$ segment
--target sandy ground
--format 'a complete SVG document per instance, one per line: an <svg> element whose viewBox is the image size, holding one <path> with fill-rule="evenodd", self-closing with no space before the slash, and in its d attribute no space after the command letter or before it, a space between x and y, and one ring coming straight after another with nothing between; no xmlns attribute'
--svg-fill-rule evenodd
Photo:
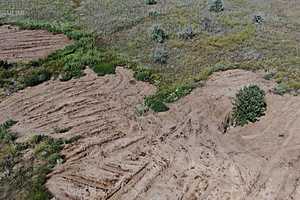
<svg viewBox="0 0 300 200"><path fill-rule="evenodd" d="M5 60L10 62L21 61L25 61L36 60L40 58L44 58L57 50L62 48L71 43L71 42L65 35L61 34L53 34L48 32L44 30L20 30L16 27L8 25L0 26L0 60Z"/></svg>
<svg viewBox="0 0 300 200"><path fill-rule="evenodd" d="M130 71L118 67L116 75L98 77L88 69L87 75L79 79L67 82L51 81L35 87L25 89L5 99L0 105L0 123L9 118L20 121L12 128L24 137L37 133L53 134L55 128L71 128L67 133L51 135L55 137L70 137L80 134L83 138L62 150L67 162L56 167L55 171L48 176L47 187L57 199L75 200L79 199L88 200L98 199L121 200L277 200L295 200L300 198L300 97L274 95L268 91L275 85L271 82L264 80L261 75L240 70L234 70L214 74L204 87L196 89L189 95L170 106L170 111L163 113L149 113L144 116L136 116L134 107L143 101L143 97L155 92L155 87L142 82L135 81ZM268 112L258 123L236 128L232 128L224 135L222 129L222 123L231 109L232 98L240 87L254 82L261 86L267 93Z"/></svg>

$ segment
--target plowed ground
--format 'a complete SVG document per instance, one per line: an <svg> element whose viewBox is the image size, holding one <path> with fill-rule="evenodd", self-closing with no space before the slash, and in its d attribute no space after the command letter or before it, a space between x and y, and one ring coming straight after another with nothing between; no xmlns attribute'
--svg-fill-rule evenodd
<svg viewBox="0 0 300 200"><path fill-rule="evenodd" d="M71 42L65 35L61 34L55 34L55 35L44 30L20 30L19 28L12 26L7 25L3 26L0 26L0 60L3 60L11 62L36 60L40 58L44 58L57 50L62 48L71 43Z"/></svg>
<svg viewBox="0 0 300 200"><path fill-rule="evenodd" d="M135 81L130 71L118 67L116 75L98 77L88 69L87 75L79 79L67 82L51 81L35 87L25 89L5 99L0 105L0 123L10 118L20 121L12 128L24 138L36 133L51 134L55 137L70 137L81 134L82 139L64 148L63 153L67 161L57 167L49 176L47 187L57 199L71 199L148 200L221 200L300 199L300 97L275 95L268 91L274 86L272 82L264 80L261 75L240 70L234 70L214 74L204 87L196 89L189 95L170 106L170 111L162 113L149 113L144 116L138 116L135 112L135 106L143 101L143 97L154 92L156 88L145 83ZM221 124L231 109L231 101L238 89L251 83L255 83L261 86L267 93L268 110L265 116L257 123L238 128L232 128L224 135ZM56 128L69 128L67 133L54 133Z"/></svg>

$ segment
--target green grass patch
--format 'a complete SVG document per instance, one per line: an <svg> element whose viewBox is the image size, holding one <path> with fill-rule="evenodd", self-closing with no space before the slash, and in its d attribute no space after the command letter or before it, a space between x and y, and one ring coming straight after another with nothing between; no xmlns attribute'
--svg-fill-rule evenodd
<svg viewBox="0 0 300 200"><path fill-rule="evenodd" d="M242 44L244 42L255 36L255 29L254 25L248 25L242 31L235 33L230 34L225 36L215 36L208 39L208 44L212 46L221 47L223 48L226 47Z"/></svg>
<svg viewBox="0 0 300 200"><path fill-rule="evenodd" d="M166 105L166 103L172 103L176 101L182 97L187 95L192 91L194 87L191 85L186 84L186 85L173 86L173 87L160 88L157 93L151 96L146 97L145 100L145 105L149 107L151 109L156 112L163 112L169 110L169 109Z"/></svg>

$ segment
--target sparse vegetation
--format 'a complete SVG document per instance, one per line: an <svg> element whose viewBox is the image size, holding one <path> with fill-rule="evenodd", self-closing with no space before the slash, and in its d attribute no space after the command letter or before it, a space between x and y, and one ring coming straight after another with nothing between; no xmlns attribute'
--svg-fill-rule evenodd
<svg viewBox="0 0 300 200"><path fill-rule="evenodd" d="M234 98L233 106L233 110L232 119L235 126L242 126L248 123L249 122L257 122L260 117L265 115L265 110L266 112L267 107L265 99L265 92L256 85L251 85L243 88L238 92L235 99Z"/></svg>
<svg viewBox="0 0 300 200"><path fill-rule="evenodd" d="M59 153L65 144L70 144L81 138L79 136L75 136L69 139L70 140L55 139L45 135L36 135L27 141L22 143L18 143L15 141L16 135L9 130L17 121L9 120L0 125L0 186L1 198L7 199L26 200L44 200L51 199L51 196L46 189L44 185L46 181L47 174L58 164L63 163L63 158ZM32 155L24 157L25 152L27 154L33 151Z"/></svg>

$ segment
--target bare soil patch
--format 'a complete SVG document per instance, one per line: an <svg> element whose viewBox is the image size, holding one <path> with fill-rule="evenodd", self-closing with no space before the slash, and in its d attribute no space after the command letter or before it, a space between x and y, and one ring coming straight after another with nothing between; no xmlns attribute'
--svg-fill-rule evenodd
<svg viewBox="0 0 300 200"><path fill-rule="evenodd" d="M135 106L143 101L143 97L154 92L156 88L145 83L135 81L130 71L118 67L116 75L97 77L93 72L87 71L87 76L67 82L51 81L35 87L25 89L5 99L0 105L0 123L10 118L20 121L13 128L25 137L37 133L53 133L53 137L70 137L81 134L82 138L63 150L66 160L62 165L57 166L54 172L49 175L47 186L57 199L106 199L125 200L176 199L185 200L190 199L300 199L299 177L300 157L299 135L300 127L300 97L274 95L268 91L275 86L272 82L264 80L261 75L240 70L234 70L218 73L212 76L204 87L196 89L189 95L170 106L170 111L163 113L149 113L144 116L136 116ZM224 135L220 126L232 107L231 101L238 89L252 83L257 84L267 92L268 111L266 115L257 123L238 128L232 128ZM67 128L65 133L55 133L55 128Z"/></svg>
<svg viewBox="0 0 300 200"><path fill-rule="evenodd" d="M57 50L63 48L67 45L71 43L71 42L65 35L61 34L53 34L47 31L43 30L20 30L19 28L8 25L0 26L0 60L5 60L9 62L24 61L36 60L42 58L46 57Z"/></svg>

